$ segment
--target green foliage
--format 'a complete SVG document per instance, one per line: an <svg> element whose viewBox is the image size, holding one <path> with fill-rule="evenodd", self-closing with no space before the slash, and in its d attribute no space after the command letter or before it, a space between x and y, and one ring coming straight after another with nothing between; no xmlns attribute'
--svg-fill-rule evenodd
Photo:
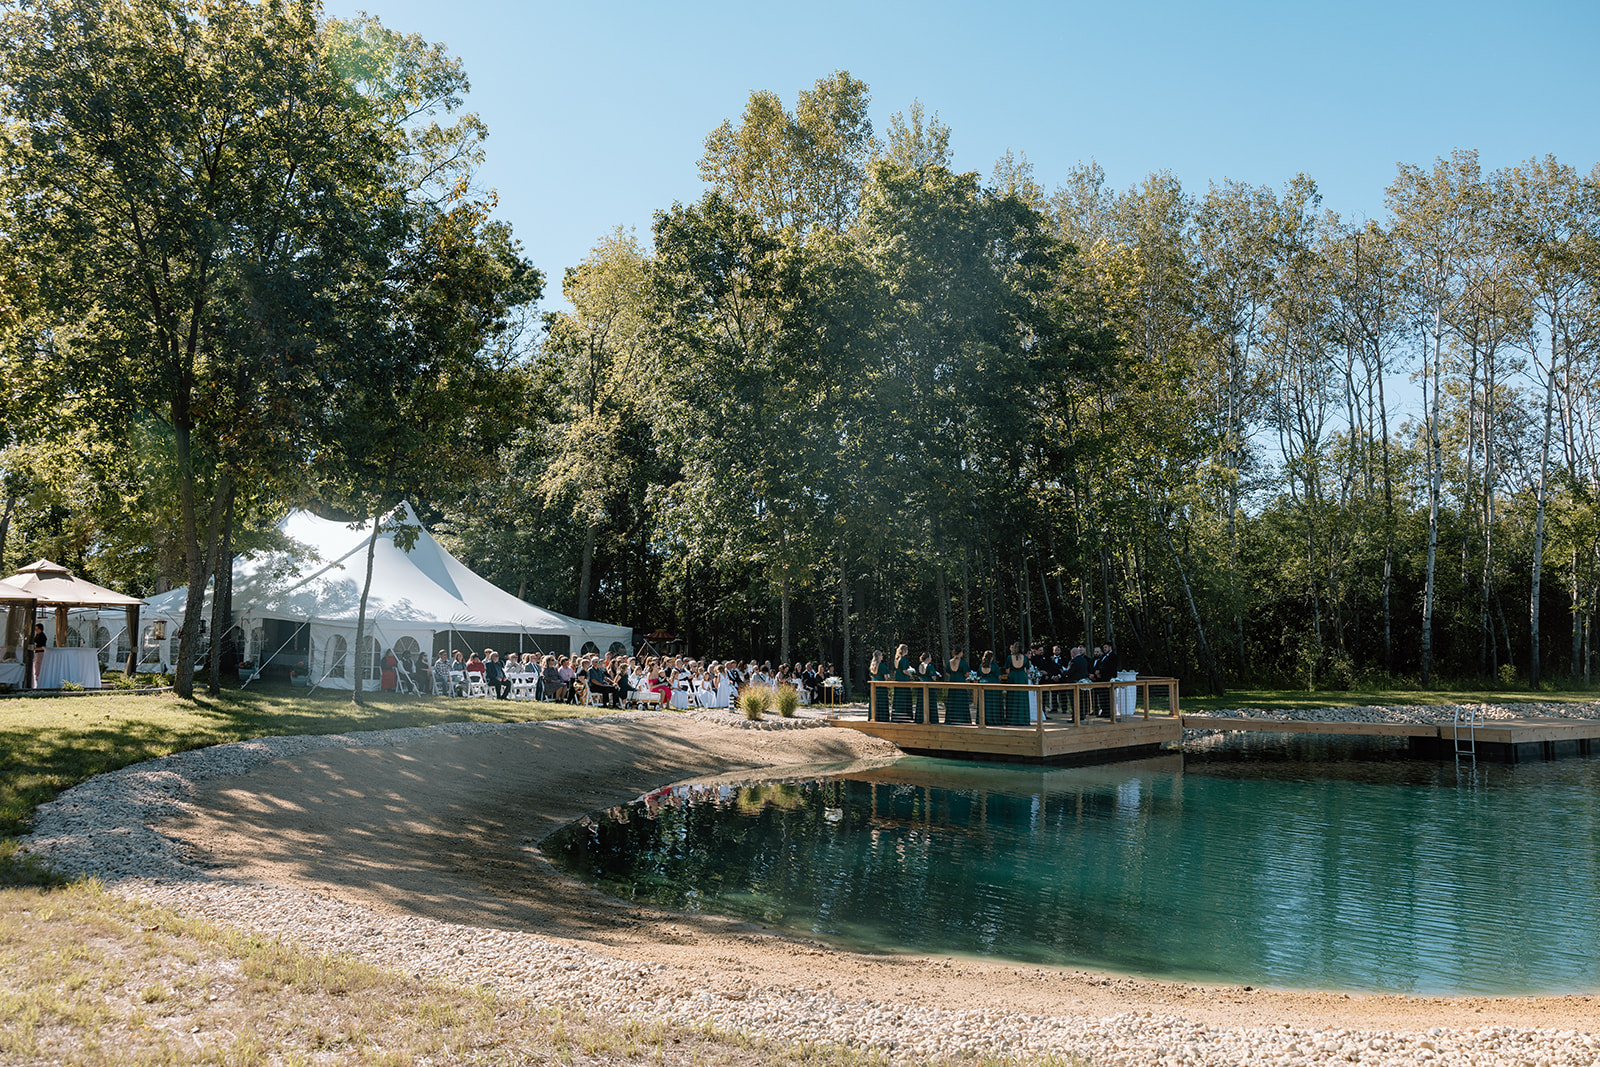
<svg viewBox="0 0 1600 1067"><path fill-rule="evenodd" d="M794 686L785 684L777 687L773 690L772 701L773 707L781 717L787 718L793 717L799 705L800 700L798 692Z"/></svg>

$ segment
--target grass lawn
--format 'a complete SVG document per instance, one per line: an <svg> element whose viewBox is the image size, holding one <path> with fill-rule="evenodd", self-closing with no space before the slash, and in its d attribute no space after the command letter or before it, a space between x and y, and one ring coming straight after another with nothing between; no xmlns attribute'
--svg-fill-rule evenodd
<svg viewBox="0 0 1600 1067"><path fill-rule="evenodd" d="M1536 693L1522 688L1479 690L1439 690L1393 689L1307 692L1303 690L1228 690L1218 698L1197 690L1181 692L1181 708L1187 713L1198 713L1220 709L1255 708L1267 710L1380 705L1434 705L1480 703L1490 704L1557 703L1589 703L1600 699L1600 688L1584 690L1542 690Z"/></svg>
<svg viewBox="0 0 1600 1067"><path fill-rule="evenodd" d="M98 774L174 752L263 736L346 733L467 721L506 722L566 718L602 713L601 709L532 702L363 694L364 706L355 706L348 695L330 691L307 695L303 689L268 685L241 690L225 689L220 696L187 702L168 694L140 695L110 691L68 696L8 698L0 701L0 884L4 884L7 840L26 832L34 808L70 786Z"/></svg>
<svg viewBox="0 0 1600 1067"><path fill-rule="evenodd" d="M266 686L186 703L169 695L101 694L0 700L0 1063L160 1064L383 1064L438 1063L622 1065L699 1064L733 1067L882 1064L882 1057L830 1046L776 1045L747 1035L583 1017L478 989L426 982L347 957L326 956L110 895L91 880L65 884L15 857L16 835L26 831L34 806L93 775L172 752L260 736L340 733L469 721L526 721L602 714L602 710L526 702L363 695L367 705L356 708L345 695Z"/></svg>

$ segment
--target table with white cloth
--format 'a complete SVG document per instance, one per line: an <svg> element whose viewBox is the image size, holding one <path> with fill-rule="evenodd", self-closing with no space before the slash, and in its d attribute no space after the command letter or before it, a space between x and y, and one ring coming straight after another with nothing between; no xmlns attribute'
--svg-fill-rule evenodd
<svg viewBox="0 0 1600 1067"><path fill-rule="evenodd" d="M50 647L44 651L39 684L41 689L59 689L66 682L76 683L86 689L101 689L101 668L96 649L92 647Z"/></svg>
<svg viewBox="0 0 1600 1067"><path fill-rule="evenodd" d="M0 661L0 685L8 685L17 689L22 688L24 675L22 663L14 660Z"/></svg>

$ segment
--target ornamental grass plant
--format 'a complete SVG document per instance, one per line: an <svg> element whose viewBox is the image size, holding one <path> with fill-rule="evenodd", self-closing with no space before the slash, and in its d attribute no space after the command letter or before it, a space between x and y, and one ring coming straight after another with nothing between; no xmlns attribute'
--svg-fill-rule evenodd
<svg viewBox="0 0 1600 1067"><path fill-rule="evenodd" d="M773 690L767 685L747 685L739 690L737 697L738 705L748 720L759 721L772 709L774 698Z"/></svg>
<svg viewBox="0 0 1600 1067"><path fill-rule="evenodd" d="M789 718L793 717L800 703L799 692L791 685L783 685L774 690L773 701L774 706L780 717Z"/></svg>

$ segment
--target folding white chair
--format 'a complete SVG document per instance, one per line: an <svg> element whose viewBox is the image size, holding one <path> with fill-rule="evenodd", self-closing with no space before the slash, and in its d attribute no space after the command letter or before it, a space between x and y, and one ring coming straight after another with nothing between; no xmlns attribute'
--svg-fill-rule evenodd
<svg viewBox="0 0 1600 1067"><path fill-rule="evenodd" d="M471 697L489 698L489 691L484 679L484 674L480 672L467 672L467 689L466 696Z"/></svg>

